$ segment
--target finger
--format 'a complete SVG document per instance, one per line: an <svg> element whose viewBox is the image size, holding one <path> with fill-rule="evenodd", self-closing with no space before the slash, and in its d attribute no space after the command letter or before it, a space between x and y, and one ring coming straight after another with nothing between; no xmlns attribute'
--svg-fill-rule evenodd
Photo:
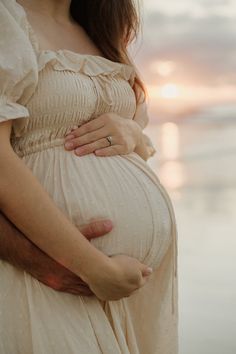
<svg viewBox="0 0 236 354"><path fill-rule="evenodd" d="M98 156L107 156L122 155L123 153L123 146L121 145L114 145L101 149L95 150L94 154L95 153Z"/></svg>
<svg viewBox="0 0 236 354"><path fill-rule="evenodd" d="M69 150L74 149L78 147L83 145L88 144L95 142L100 139L104 138L108 135L110 134L110 133L107 127L102 127L102 128L95 131L91 132L79 137L72 138L68 140L67 138L65 141L65 148Z"/></svg>
<svg viewBox="0 0 236 354"><path fill-rule="evenodd" d="M83 124L79 127L74 130L72 134L77 137L82 136L88 133L103 127L105 124L104 120L102 117L98 117L88 122Z"/></svg>
<svg viewBox="0 0 236 354"><path fill-rule="evenodd" d="M134 290L136 291L140 288L144 287L148 281L149 278L147 277L142 277L141 282L140 280L139 288L137 289Z"/></svg>
<svg viewBox="0 0 236 354"><path fill-rule="evenodd" d="M99 149L107 147L109 144L109 143L106 138L102 138L90 144L87 144L79 147L75 149L75 153L77 156L81 156L92 153L97 149Z"/></svg>
<svg viewBox="0 0 236 354"><path fill-rule="evenodd" d="M141 264L141 270L143 277L151 275L153 271L152 268L147 266L148 265Z"/></svg>
<svg viewBox="0 0 236 354"><path fill-rule="evenodd" d="M78 129L78 125L74 125L65 135L65 138L71 134L73 134L73 131L77 129Z"/></svg>
<svg viewBox="0 0 236 354"><path fill-rule="evenodd" d="M93 296L94 294L90 289L78 288L67 288L69 289L65 289L63 292L69 293L74 295L87 296Z"/></svg>
<svg viewBox="0 0 236 354"><path fill-rule="evenodd" d="M102 220L94 221L88 224L81 226L79 226L79 229L84 236L89 240L93 238L99 237L104 235L112 230L113 226L113 225L112 221L107 219L108 220Z"/></svg>

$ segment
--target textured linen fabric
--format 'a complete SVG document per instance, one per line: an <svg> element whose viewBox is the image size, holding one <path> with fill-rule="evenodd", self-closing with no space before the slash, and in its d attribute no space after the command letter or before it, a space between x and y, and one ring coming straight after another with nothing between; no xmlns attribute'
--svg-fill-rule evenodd
<svg viewBox="0 0 236 354"><path fill-rule="evenodd" d="M80 125L106 112L114 112L127 119L135 119L146 126L148 120L145 102L136 102L132 86L134 82L135 72L132 66L115 62L99 56L77 54L68 50L40 50L34 33L28 22L23 8L14 0L0 0L0 122L13 118L11 141L14 150L41 183L56 204L77 227L94 219L110 218L115 226L109 234L90 241L107 255L124 254L132 256L153 267L154 271L146 285L127 298L116 301L101 301L96 296L86 297L57 292L47 287L26 273L0 260L0 354L7 354L166 354L178 354L178 288L177 265L177 238L175 217L169 197L156 175L144 160L134 152L126 155L99 157L91 154L80 157L64 149L64 135L75 125Z"/></svg>

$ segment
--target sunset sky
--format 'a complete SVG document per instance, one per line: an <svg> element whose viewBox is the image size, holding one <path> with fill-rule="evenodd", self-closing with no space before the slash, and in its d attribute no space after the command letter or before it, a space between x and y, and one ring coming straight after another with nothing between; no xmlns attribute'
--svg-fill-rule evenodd
<svg viewBox="0 0 236 354"><path fill-rule="evenodd" d="M144 0L143 5L144 14L142 39L139 40L131 51L141 75L147 86L152 111L158 114L180 115L186 112L205 105L213 104L236 103L236 20L236 2L232 0L183 0L179 1L169 0Z"/></svg>

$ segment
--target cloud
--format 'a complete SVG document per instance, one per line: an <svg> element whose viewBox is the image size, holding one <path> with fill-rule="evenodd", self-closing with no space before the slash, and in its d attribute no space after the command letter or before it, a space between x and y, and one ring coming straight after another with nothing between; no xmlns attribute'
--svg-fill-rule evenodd
<svg viewBox="0 0 236 354"><path fill-rule="evenodd" d="M200 17L188 12L175 15L169 15L165 13L156 11L149 13L146 17L141 48L138 53L139 61L145 62L145 74L151 79L150 66L146 64L159 60L169 60L177 62L177 69L174 75L176 80L181 79L187 82L215 85L225 83L231 83L236 84L236 33L235 18L224 15L214 14L207 11ZM204 0L204 4L211 5L212 0ZM219 6L223 1L217 0Z"/></svg>

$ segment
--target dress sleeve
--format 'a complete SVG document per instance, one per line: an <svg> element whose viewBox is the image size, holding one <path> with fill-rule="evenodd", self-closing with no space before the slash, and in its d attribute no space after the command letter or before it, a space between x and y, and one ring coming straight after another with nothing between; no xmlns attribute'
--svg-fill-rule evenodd
<svg viewBox="0 0 236 354"><path fill-rule="evenodd" d="M0 3L0 123L7 120L14 119L13 124L13 129L19 137L25 123L25 118L29 116L29 113L25 105L35 90L38 78L38 72L37 57L30 40L26 22L25 23L24 15L14 1L10 0L1 0Z"/></svg>
<svg viewBox="0 0 236 354"><path fill-rule="evenodd" d="M148 111L147 107L147 103L143 92L142 90L139 94L136 111L134 116L133 118L141 127L143 129L148 125L149 119ZM156 150L149 136L143 133L144 139L146 143L148 150L149 156L148 158L152 157L156 152Z"/></svg>

